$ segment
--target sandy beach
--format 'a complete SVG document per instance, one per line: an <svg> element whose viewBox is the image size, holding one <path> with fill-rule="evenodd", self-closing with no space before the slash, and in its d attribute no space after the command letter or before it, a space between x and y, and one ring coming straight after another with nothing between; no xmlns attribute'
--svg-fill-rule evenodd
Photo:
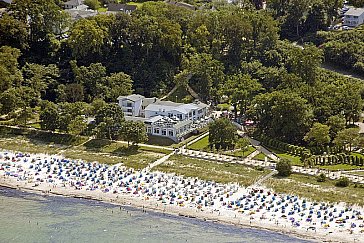
<svg viewBox="0 0 364 243"><path fill-rule="evenodd" d="M126 205L148 210L211 221L243 227L250 227L272 231L319 242L364 242L364 234L361 226L364 222L362 217L364 210L358 207L341 205L330 205L323 203L309 202L291 195L278 195L266 188L244 188L237 185L223 185L211 182L200 181L195 178L187 178L156 172L133 171L127 168L120 169L114 166L106 166L101 164L67 160L63 158L47 155L26 155L7 152L1 152L0 157L0 185L35 193L56 195L96 200L119 205ZM96 176L90 176L92 171L102 171ZM332 215L333 220L330 224L328 215ZM305 216L300 216L299 212L306 212ZM324 225L322 218L327 218ZM186 190L187 186L194 190ZM84 171L90 172L86 176Z"/></svg>

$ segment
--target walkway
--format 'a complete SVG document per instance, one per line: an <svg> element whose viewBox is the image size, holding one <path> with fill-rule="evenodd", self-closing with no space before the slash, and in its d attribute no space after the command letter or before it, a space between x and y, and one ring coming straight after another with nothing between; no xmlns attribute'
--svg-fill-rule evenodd
<svg viewBox="0 0 364 243"><path fill-rule="evenodd" d="M259 179L252 185L249 187L253 187L252 188L261 186L263 182L270 178L278 173L276 170L272 170L272 172L264 176Z"/></svg>
<svg viewBox="0 0 364 243"><path fill-rule="evenodd" d="M171 156L175 154L175 151L171 153L167 155L166 155L163 157L148 165L143 171L146 172L151 171L151 169L163 163L168 160Z"/></svg>

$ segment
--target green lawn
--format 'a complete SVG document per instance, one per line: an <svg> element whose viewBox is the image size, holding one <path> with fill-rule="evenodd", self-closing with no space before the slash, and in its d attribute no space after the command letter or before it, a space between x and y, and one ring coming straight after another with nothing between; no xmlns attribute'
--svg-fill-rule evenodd
<svg viewBox="0 0 364 243"><path fill-rule="evenodd" d="M353 205L354 204L364 205L364 188L356 187L352 184L348 187L344 188L337 187L334 185L336 181L328 180L325 182L317 182L316 177L305 175L297 174L293 174L288 178L282 178L274 177L267 180L264 184L268 187L273 188L276 192L281 193L285 193L295 195L306 198L316 201L335 202L345 202Z"/></svg>
<svg viewBox="0 0 364 243"><path fill-rule="evenodd" d="M209 144L208 139L209 141L209 135L206 136L192 144L187 147L190 149L195 150L206 151L210 151ZM249 155L255 151L255 148L252 146L248 146L248 147L247 151L243 151L239 150L233 152L227 151L223 151L221 152L222 154L234 156L243 158Z"/></svg>
<svg viewBox="0 0 364 243"><path fill-rule="evenodd" d="M40 123L32 123L27 125L30 126L34 128L38 129L42 128L40 127Z"/></svg>
<svg viewBox="0 0 364 243"><path fill-rule="evenodd" d="M127 2L128 5L133 5L138 6L136 7L140 9L143 5L143 3L133 2Z"/></svg>
<svg viewBox="0 0 364 243"><path fill-rule="evenodd" d="M179 175L183 175L189 177L196 177L200 179L205 180L214 181L222 183L238 183L245 186L248 186L252 184L259 178L269 173L269 171L260 171L238 164L234 164L220 163L186 157L179 155L172 155L169 160L162 164L154 168L153 170L158 171L169 173L175 173Z"/></svg>
<svg viewBox="0 0 364 243"><path fill-rule="evenodd" d="M256 155L253 159L263 161L265 161L265 157L266 157L264 153L260 153Z"/></svg>
<svg viewBox="0 0 364 243"><path fill-rule="evenodd" d="M231 155L237 157L244 158L251 154L252 153L256 151L256 149L252 146L248 146L247 150L245 151L239 150L232 152L224 152L224 154L229 155Z"/></svg>
<svg viewBox="0 0 364 243"><path fill-rule="evenodd" d="M106 12L107 10L107 8L100 8L96 10L99 12Z"/></svg>
<svg viewBox="0 0 364 243"><path fill-rule="evenodd" d="M223 104L218 104L217 106L218 110L224 110L229 111L231 106L232 105L225 103L221 103Z"/></svg>
<svg viewBox="0 0 364 243"><path fill-rule="evenodd" d="M206 151L209 150L209 144L208 139L209 141L209 137L208 135L206 136L192 144L188 146L189 149L198 150L202 150Z"/></svg>
<svg viewBox="0 0 364 243"><path fill-rule="evenodd" d="M279 158L288 160L290 161L292 165L299 166L303 166L303 164L300 160L300 157L298 156L292 155L275 149L268 147L267 149L277 155Z"/></svg>

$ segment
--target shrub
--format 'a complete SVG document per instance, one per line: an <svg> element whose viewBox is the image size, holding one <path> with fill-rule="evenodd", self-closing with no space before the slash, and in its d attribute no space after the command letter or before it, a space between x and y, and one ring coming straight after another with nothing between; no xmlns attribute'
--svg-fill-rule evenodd
<svg viewBox="0 0 364 243"><path fill-rule="evenodd" d="M290 161L282 159L278 163L277 161L276 168L277 172L278 170L278 175L281 176L287 177L292 173L292 169L291 166Z"/></svg>
<svg viewBox="0 0 364 243"><path fill-rule="evenodd" d="M337 187L345 187L349 186L350 182L348 178L346 177L341 177L340 180L339 178L335 184Z"/></svg>
<svg viewBox="0 0 364 243"><path fill-rule="evenodd" d="M323 173L319 174L319 176L317 178L317 182L325 182L326 181L326 177L324 173Z"/></svg>

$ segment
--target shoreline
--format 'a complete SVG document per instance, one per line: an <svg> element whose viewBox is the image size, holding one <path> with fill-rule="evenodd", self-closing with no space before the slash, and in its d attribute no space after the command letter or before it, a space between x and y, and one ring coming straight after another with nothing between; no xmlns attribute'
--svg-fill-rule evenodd
<svg viewBox="0 0 364 243"><path fill-rule="evenodd" d="M318 232L310 231L303 231L293 230L289 228L276 226L267 224L262 221L252 221L250 224L249 219L236 219L224 216L218 216L206 211L197 210L193 208L177 207L179 206L162 205L155 200L147 200L128 195L112 194L111 195L95 191L75 190L68 188L64 188L41 185L42 186L34 187L30 183L18 181L11 178L0 177L0 186L23 191L40 195L47 195L77 198L99 201L105 203L121 206L127 206L139 209L147 210L165 215L169 215L177 217L182 217L221 224L229 226L233 226L239 228L247 228L267 231L287 235L295 238L317 242L349 242L346 237L342 238L335 235L323 235Z"/></svg>

